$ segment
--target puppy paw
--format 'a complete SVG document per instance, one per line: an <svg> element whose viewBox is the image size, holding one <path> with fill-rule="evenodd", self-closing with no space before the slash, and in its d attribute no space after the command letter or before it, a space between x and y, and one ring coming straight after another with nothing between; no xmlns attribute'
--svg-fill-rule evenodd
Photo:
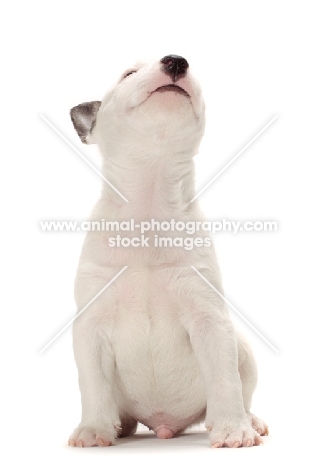
<svg viewBox="0 0 312 468"><path fill-rule="evenodd" d="M247 413L248 419L254 430L258 432L261 436L265 436L269 434L268 426L266 425L264 421L263 421L253 414L251 413Z"/></svg>
<svg viewBox="0 0 312 468"><path fill-rule="evenodd" d="M232 448L245 447L250 447L255 445L259 445L263 442L258 432L253 429L247 420L242 422L238 422L237 424L225 422L212 425L208 425L210 430L209 436L212 448L228 447Z"/></svg>
<svg viewBox="0 0 312 468"><path fill-rule="evenodd" d="M100 427L78 426L69 438L68 445L74 447L88 447L101 446L106 447L112 445L115 439L116 432L114 428L110 431Z"/></svg>

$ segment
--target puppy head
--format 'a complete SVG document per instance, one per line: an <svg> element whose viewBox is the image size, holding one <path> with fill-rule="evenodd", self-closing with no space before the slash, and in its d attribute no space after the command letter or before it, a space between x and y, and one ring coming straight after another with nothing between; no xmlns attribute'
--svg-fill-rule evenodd
<svg viewBox="0 0 312 468"><path fill-rule="evenodd" d="M204 103L199 85L191 73L187 61L183 58L172 54L159 60L147 63L138 63L132 68L126 70L117 83L105 96L102 102L98 101L80 104L71 110L71 117L75 128L83 143L98 143L105 155L118 158L123 154L134 154L138 155L165 152L181 153L192 157L196 152L204 131Z"/></svg>

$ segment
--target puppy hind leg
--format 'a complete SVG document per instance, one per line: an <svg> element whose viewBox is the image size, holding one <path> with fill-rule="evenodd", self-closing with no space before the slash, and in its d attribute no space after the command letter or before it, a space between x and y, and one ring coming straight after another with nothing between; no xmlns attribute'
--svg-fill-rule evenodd
<svg viewBox="0 0 312 468"><path fill-rule="evenodd" d="M244 407L249 421L253 428L255 430L261 435L268 435L268 426L260 419L251 412L252 397L257 384L257 368L255 359L252 350L250 346L242 335L238 334L238 341L239 371L242 384L242 391Z"/></svg>
<svg viewBox="0 0 312 468"><path fill-rule="evenodd" d="M118 438L126 437L131 436L136 432L137 426L137 420L132 417L128 415L124 415L119 417L121 422L120 427L121 429L118 430Z"/></svg>

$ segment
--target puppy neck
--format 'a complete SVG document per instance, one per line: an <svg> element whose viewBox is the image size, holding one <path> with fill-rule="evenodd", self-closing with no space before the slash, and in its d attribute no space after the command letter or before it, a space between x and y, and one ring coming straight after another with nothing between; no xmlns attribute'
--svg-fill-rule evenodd
<svg viewBox="0 0 312 468"><path fill-rule="evenodd" d="M194 195L194 161L183 154L174 153L168 154L164 153L155 155L134 155L128 154L126 159L108 157L104 159L103 174L128 200L127 202L107 184L103 182L102 196L103 206L109 207L110 212L115 215L117 219L121 217L141 219L148 218L167 219L171 217L181 216L189 214L193 204L189 203Z"/></svg>

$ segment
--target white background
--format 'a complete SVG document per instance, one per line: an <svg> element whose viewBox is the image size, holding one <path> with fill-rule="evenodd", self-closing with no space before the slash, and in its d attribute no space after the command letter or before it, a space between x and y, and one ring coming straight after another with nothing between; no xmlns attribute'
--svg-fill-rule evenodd
<svg viewBox="0 0 312 468"><path fill-rule="evenodd" d="M258 1L180 2L172 1L144 2L134 0L127 2L62 1L46 2L32 1L12 3L2 14L1 159L1 210L2 321L0 331L2 373L1 394L1 458L7 457L5 466L15 466L26 461L33 466L105 466L107 460L116 466L133 461L138 466L190 462L213 466L274 466L305 458L311 438L311 386L309 381L311 350L310 326L311 242L311 82L311 14L309 2ZM202 85L207 107L207 129L197 161L198 188L202 187L277 113L279 119L199 198L209 219L266 219L279 221L278 233L220 234L214 237L222 272L226 297L280 350L277 355L233 313L233 320L247 335L255 351L259 367L259 384L254 399L254 411L269 423L270 435L261 448L210 450L204 432L161 442L152 434L125 440L111 448L74 449L66 446L68 436L80 420L80 399L69 329L41 356L38 351L74 316L73 281L83 238L83 233L41 233L39 220L86 219L99 195L102 180L38 117L41 112L99 168L100 163L96 148L83 146L76 135L69 118L69 108L81 102L100 99L121 72L139 58L160 57L172 53L186 56Z"/></svg>

